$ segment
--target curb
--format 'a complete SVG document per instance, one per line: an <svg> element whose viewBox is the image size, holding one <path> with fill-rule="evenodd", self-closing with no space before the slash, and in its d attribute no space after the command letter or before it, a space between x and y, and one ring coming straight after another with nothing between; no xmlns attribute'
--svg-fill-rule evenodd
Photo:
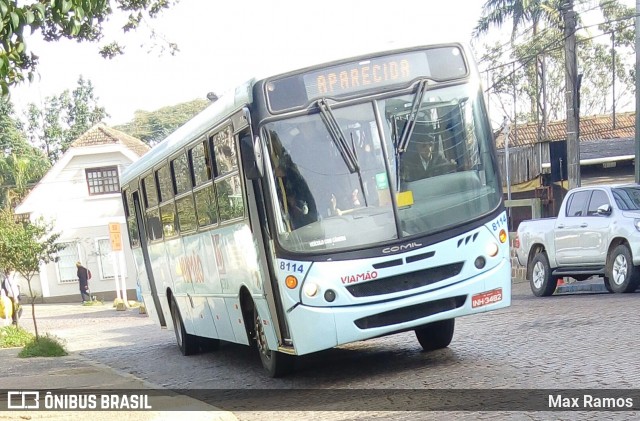
<svg viewBox="0 0 640 421"><path fill-rule="evenodd" d="M603 282L583 282L579 282L568 284L560 285L555 289L554 295L570 294L574 293L583 292L597 293L604 292L608 293L608 292Z"/></svg>

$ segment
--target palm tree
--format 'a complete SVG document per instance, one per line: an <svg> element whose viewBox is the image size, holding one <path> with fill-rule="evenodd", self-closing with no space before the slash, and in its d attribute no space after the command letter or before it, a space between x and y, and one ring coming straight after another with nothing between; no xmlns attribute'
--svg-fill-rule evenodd
<svg viewBox="0 0 640 421"><path fill-rule="evenodd" d="M501 27L505 21L511 19L513 24L511 36L511 43L513 44L519 27L530 22L534 40L538 34L539 25L543 22L547 24L552 28L560 28L562 24L560 10L568 0L487 0L483 7L483 13L473 31L473 36L476 38L483 34L487 33L492 26ZM544 137L546 137L546 127L547 117L544 105L546 101L545 71L544 52L536 56L536 77L535 86L536 96L535 100L536 120L539 119L540 111L542 111L542 124ZM540 90L539 86L539 80L543 82ZM539 130L539 138L542 135ZM539 100L542 95L542 102Z"/></svg>

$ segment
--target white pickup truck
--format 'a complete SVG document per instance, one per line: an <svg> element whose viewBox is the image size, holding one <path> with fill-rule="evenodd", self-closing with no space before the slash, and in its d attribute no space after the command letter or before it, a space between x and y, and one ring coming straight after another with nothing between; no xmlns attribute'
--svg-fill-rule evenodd
<svg viewBox="0 0 640 421"><path fill-rule="evenodd" d="M515 243L518 262L527 268L527 278L530 282L531 289L536 296L548 296L554 293L557 285L558 278L568 276L580 281L595 275L603 276L606 288L611 292L635 292L640 282L640 196L640 185L630 184L628 185L601 185L577 188L570 191L564 199L557 218L546 218L521 222L518 228Z"/></svg>

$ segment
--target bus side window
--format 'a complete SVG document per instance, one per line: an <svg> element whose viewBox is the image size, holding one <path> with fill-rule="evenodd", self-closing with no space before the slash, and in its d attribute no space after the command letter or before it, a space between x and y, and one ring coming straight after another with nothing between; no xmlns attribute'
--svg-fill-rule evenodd
<svg viewBox="0 0 640 421"><path fill-rule="evenodd" d="M147 236L150 241L157 240L162 238L162 226L158 206L158 197L157 186L154 172L144 178L142 182L142 186L144 194L144 198L146 214L147 232Z"/></svg>
<svg viewBox="0 0 640 421"><path fill-rule="evenodd" d="M209 143L206 140L201 142L189 151L189 156L193 173L193 177L195 208L195 223L200 227L206 227L217 223L218 219L218 211L212 181L213 169L211 163L211 159Z"/></svg>
<svg viewBox="0 0 640 421"><path fill-rule="evenodd" d="M218 220L218 213L216 199L214 192L213 185L211 184L195 192L194 194L196 210L196 215L198 226L202 227L210 225L217 224Z"/></svg>
<svg viewBox="0 0 640 421"><path fill-rule="evenodd" d="M160 196L159 201L164 202L173 198L173 190L171 177L168 166L166 164L156 171L156 176L158 184Z"/></svg>
<svg viewBox="0 0 640 421"><path fill-rule="evenodd" d="M129 235L129 239L131 247L135 248L140 246L139 232L136 217L134 204L132 194L129 188L122 191L125 207L125 215L127 223Z"/></svg>
<svg viewBox="0 0 640 421"><path fill-rule="evenodd" d="M193 186L199 186L203 184L207 181L211 180L211 174L212 174L208 148L208 142L201 142L189 151L189 156L193 170L194 177L193 182Z"/></svg>
<svg viewBox="0 0 640 421"><path fill-rule="evenodd" d="M230 127L228 127L217 133L212 137L213 145L213 151L216 167L215 177L219 177L238 170L237 156L235 148L234 139Z"/></svg>
<svg viewBox="0 0 640 421"><path fill-rule="evenodd" d="M244 201L239 173L235 140L230 127L226 128L215 134L211 138L213 154L215 165L215 177L214 181L219 220L222 222L243 217L244 215Z"/></svg>
<svg viewBox="0 0 640 421"><path fill-rule="evenodd" d="M175 190L175 194L178 195L186 192L191 189L191 180L190 171L186 155L184 153L171 161L171 170L173 178Z"/></svg>

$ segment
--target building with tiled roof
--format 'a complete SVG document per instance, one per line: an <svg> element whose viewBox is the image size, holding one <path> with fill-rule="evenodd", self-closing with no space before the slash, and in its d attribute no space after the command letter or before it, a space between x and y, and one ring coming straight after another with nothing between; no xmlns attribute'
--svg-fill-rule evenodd
<svg viewBox="0 0 640 421"><path fill-rule="evenodd" d="M635 158L635 113L617 113L614 120L614 115L605 115L581 117L579 130L581 167L586 169L589 175L604 167L612 168L618 165L627 164ZM566 140L566 121L548 122L546 139L542 134L542 127L535 123L520 124L510 129L508 142L511 180L513 185L525 182L539 177L540 173L547 173L550 164L549 143ZM505 152L505 135L503 131L497 135L495 140L503 175L506 173L504 162Z"/></svg>
<svg viewBox="0 0 640 421"><path fill-rule="evenodd" d="M70 148L75 148L113 144L121 144L137 154L139 156L141 156L151 149L149 146L140 140L123 132L117 130L106 126L104 123L98 123L70 144Z"/></svg>
<svg viewBox="0 0 640 421"><path fill-rule="evenodd" d="M615 117L615 126L613 115L605 115L582 117L580 119L580 142L591 141L597 141L605 139L630 139L634 138L635 132L635 113L618 113ZM543 129L541 124L534 123L518 124L510 130L508 146L512 147L532 145L541 141L557 141L566 139L566 120L548 122L547 127L547 137L542 133ZM503 150L505 137L502 131L496 139L496 147Z"/></svg>
<svg viewBox="0 0 640 421"><path fill-rule="evenodd" d="M505 132L500 132L496 137L496 144L503 181L505 196L514 199L541 199L542 210L540 214L544 216L555 216L569 183L558 183L551 172L550 146L564 146L554 142L566 141L566 121L562 120L548 123L545 137L542 127L535 123L521 124L510 128L508 141L510 186L507 186L507 168L505 164ZM635 178L634 170L635 152L635 112L614 115L605 115L581 117L579 131L581 185L634 182ZM511 228L515 229L520 220L530 218L531 214L527 209L515 207L511 212ZM555 178L560 174L566 181L566 161L565 168L556 170ZM554 163L558 164L561 158L556 155Z"/></svg>
<svg viewBox="0 0 640 421"><path fill-rule="evenodd" d="M28 215L31 221L41 217L54 223L54 232L61 233L59 241L67 246L58 254L59 260L42 267L39 276L31 282L38 296L50 301L81 301L76 272L76 262L79 261L92 272L92 278L89 282L91 293L103 299L112 299L116 297L116 279L122 281L131 296L136 285L136 270L131 256L120 189L120 176L124 170L148 151L150 147L138 139L100 123L94 126L71 143L68 149L46 174L17 208L15 213ZM109 226L114 223L120 226L122 251L113 252Z"/></svg>

